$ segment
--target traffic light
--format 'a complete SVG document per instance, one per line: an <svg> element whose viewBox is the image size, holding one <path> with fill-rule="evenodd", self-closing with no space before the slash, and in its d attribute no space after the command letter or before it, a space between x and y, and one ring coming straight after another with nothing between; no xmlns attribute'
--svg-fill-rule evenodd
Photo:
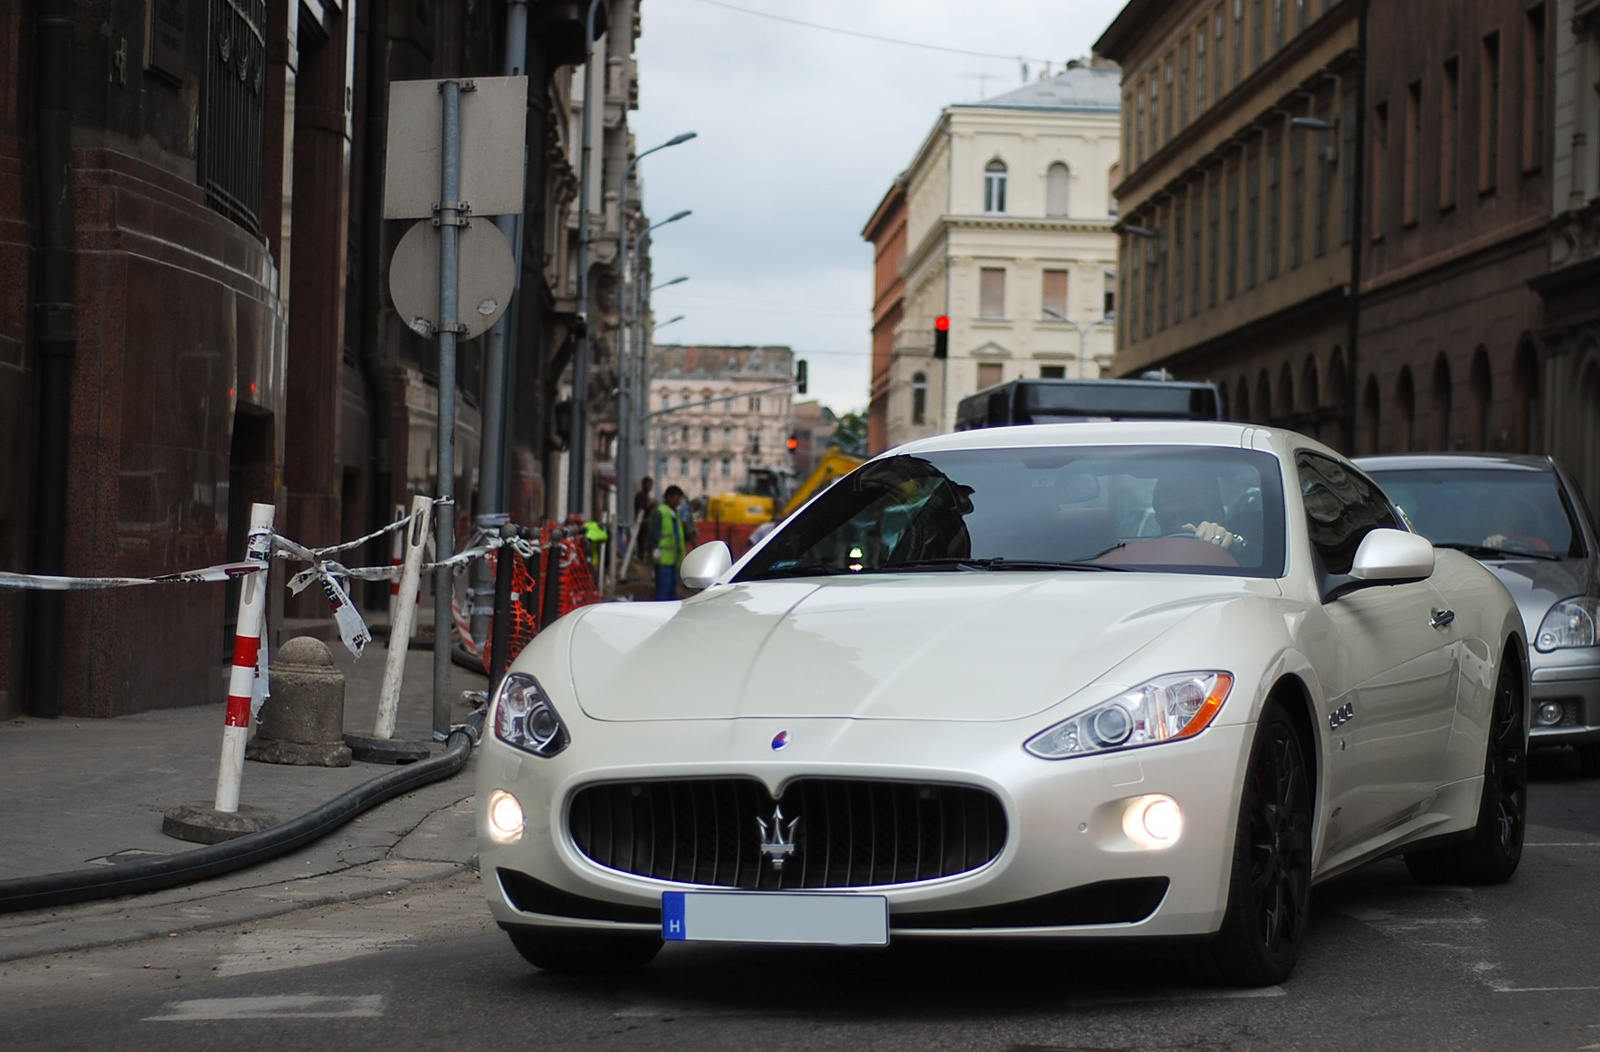
<svg viewBox="0 0 1600 1052"><path fill-rule="evenodd" d="M940 315L934 321L934 345L933 356L938 359L946 359L948 355L950 320L947 315Z"/></svg>
<svg viewBox="0 0 1600 1052"><path fill-rule="evenodd" d="M787 443L787 448L790 453L795 452L798 448L799 442L797 434L792 433L788 436Z"/></svg>
<svg viewBox="0 0 1600 1052"><path fill-rule="evenodd" d="M802 359L796 362L796 389L798 394L807 394L808 378L808 368L807 361Z"/></svg>

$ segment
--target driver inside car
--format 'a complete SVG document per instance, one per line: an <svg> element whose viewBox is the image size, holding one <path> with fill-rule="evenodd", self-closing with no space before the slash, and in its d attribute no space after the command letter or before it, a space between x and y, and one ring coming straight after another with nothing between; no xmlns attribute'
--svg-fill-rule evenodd
<svg viewBox="0 0 1600 1052"><path fill-rule="evenodd" d="M1188 534L1200 540L1215 544L1226 550L1243 550L1246 539L1221 524L1226 515L1215 477L1171 474L1158 479L1152 493L1152 510L1163 535Z"/></svg>

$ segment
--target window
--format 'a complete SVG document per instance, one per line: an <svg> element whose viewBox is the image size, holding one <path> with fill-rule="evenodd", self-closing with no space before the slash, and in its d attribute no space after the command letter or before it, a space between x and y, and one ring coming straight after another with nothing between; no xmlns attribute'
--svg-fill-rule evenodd
<svg viewBox="0 0 1600 1052"><path fill-rule="evenodd" d="M692 401L692 395L686 391L681 394L681 405L686 406L690 405Z"/></svg>
<svg viewBox="0 0 1600 1052"><path fill-rule="evenodd" d="M708 447L710 446L712 439L711 437L712 431L710 427L702 427L702 445Z"/></svg>
<svg viewBox="0 0 1600 1052"><path fill-rule="evenodd" d="M732 473L732 460L728 457L724 457L720 459L721 475L724 478L730 478Z"/></svg>
<svg viewBox="0 0 1600 1052"><path fill-rule="evenodd" d="M1045 365L1040 367L1040 379L1065 379L1065 367L1061 365Z"/></svg>
<svg viewBox="0 0 1600 1052"><path fill-rule="evenodd" d="M1273 49L1274 53L1283 47L1285 35L1285 19L1284 0L1273 0L1272 23L1272 29Z"/></svg>
<svg viewBox="0 0 1600 1052"><path fill-rule="evenodd" d="M1213 12L1213 42L1212 67L1213 101L1220 101L1224 93L1224 38L1225 22L1222 8L1220 4Z"/></svg>
<svg viewBox="0 0 1600 1052"><path fill-rule="evenodd" d="M1308 0L1294 0L1296 14L1295 27L1296 33L1303 32L1307 25L1309 4Z"/></svg>
<svg viewBox="0 0 1600 1052"><path fill-rule="evenodd" d="M1261 211L1261 150L1256 146L1250 146L1245 155L1245 224L1243 288L1247 290L1253 289L1257 282Z"/></svg>
<svg viewBox="0 0 1600 1052"><path fill-rule="evenodd" d="M1042 298L1043 313L1049 318L1060 320L1068 317L1068 271L1047 269L1043 271Z"/></svg>
<svg viewBox="0 0 1600 1052"><path fill-rule="evenodd" d="M1251 71L1257 70L1262 64L1265 38L1266 34L1265 15L1265 0L1251 0L1252 12L1250 31L1250 39Z"/></svg>
<svg viewBox="0 0 1600 1052"><path fill-rule="evenodd" d="M1143 260L1142 250L1143 240L1130 234L1124 240L1123 258L1128 259L1130 263L1126 279L1128 283L1123 297L1124 309L1121 316L1125 318L1125 342L1136 342L1138 335L1137 327L1138 311L1139 283L1141 279Z"/></svg>
<svg viewBox="0 0 1600 1052"><path fill-rule="evenodd" d="M1305 176L1307 141L1312 132L1302 129L1298 135L1292 128L1287 133L1290 137L1289 238L1289 267L1294 268L1301 264L1303 256Z"/></svg>
<svg viewBox="0 0 1600 1052"><path fill-rule="evenodd" d="M1368 205L1371 221L1370 237L1374 240L1382 239L1384 233L1386 214L1387 122L1387 103L1380 103L1375 107L1372 124L1371 181L1370 199Z"/></svg>
<svg viewBox="0 0 1600 1052"><path fill-rule="evenodd" d="M1383 492L1362 476L1351 473L1335 460L1313 453L1301 452L1295 457L1310 540L1326 574L1344 575L1350 572L1356 550L1368 532L1376 528L1400 529L1397 518Z"/></svg>
<svg viewBox="0 0 1600 1052"><path fill-rule="evenodd" d="M985 267L980 269L980 292L979 315L982 318L1000 319L1005 317L1005 283L1006 273L1003 268Z"/></svg>
<svg viewBox="0 0 1600 1052"><path fill-rule="evenodd" d="M1001 383L1003 366L996 362L978 363L977 370L977 389L980 390Z"/></svg>
<svg viewBox="0 0 1600 1052"><path fill-rule="evenodd" d="M732 436L732 429L731 425L724 425L722 429L722 444L725 449L731 447L733 441Z"/></svg>
<svg viewBox="0 0 1600 1052"><path fill-rule="evenodd" d="M761 410L761 399L758 397L750 397L747 402L747 408L750 413L759 413Z"/></svg>
<svg viewBox="0 0 1600 1052"><path fill-rule="evenodd" d="M1178 129L1186 128L1189 122L1190 79L1190 63L1189 42L1187 38L1180 42L1179 49Z"/></svg>
<svg viewBox="0 0 1600 1052"><path fill-rule="evenodd" d="M1047 174L1046 201L1046 214L1050 217L1065 217L1069 215L1070 171L1066 164L1058 162L1050 165Z"/></svg>
<svg viewBox="0 0 1600 1052"><path fill-rule="evenodd" d="M1279 138L1269 138L1267 146L1266 253L1266 277L1269 281L1279 273L1281 243L1282 187L1283 144Z"/></svg>
<svg viewBox="0 0 1600 1052"><path fill-rule="evenodd" d="M1115 317L1116 283L1116 271L1107 269L1103 274L1103 317Z"/></svg>
<svg viewBox="0 0 1600 1052"><path fill-rule="evenodd" d="M689 472L689 461L687 457L680 457L679 462L679 474L686 477Z"/></svg>
<svg viewBox="0 0 1600 1052"><path fill-rule="evenodd" d="M912 382L912 399L911 422L915 425L923 425L927 423L926 413L927 407L927 377L925 373L918 372L913 375Z"/></svg>
<svg viewBox="0 0 1600 1052"><path fill-rule="evenodd" d="M1458 177L1460 130L1459 58L1453 57L1443 63L1442 93L1440 115L1440 149L1439 206L1441 210L1453 208L1456 202L1456 192Z"/></svg>
<svg viewBox="0 0 1600 1052"><path fill-rule="evenodd" d="M1149 337L1154 330L1155 302L1159 256L1158 255L1158 242L1154 239L1140 239L1145 242L1144 249L1144 262L1142 300L1143 335Z"/></svg>
<svg viewBox="0 0 1600 1052"><path fill-rule="evenodd" d="M1187 245L1187 226L1188 216L1180 198L1174 206L1173 215L1174 236L1173 241L1173 263L1171 275L1172 293L1172 315L1175 322L1182 319L1187 271L1185 267L1185 252Z"/></svg>
<svg viewBox="0 0 1600 1052"><path fill-rule="evenodd" d="M1164 99L1163 120L1160 143L1163 146L1176 133L1176 127L1174 123L1174 60L1170 54L1165 61L1164 70Z"/></svg>
<svg viewBox="0 0 1600 1052"><path fill-rule="evenodd" d="M750 456L759 455L761 451L760 434L758 428L750 428L748 431L748 444L747 449Z"/></svg>
<svg viewBox="0 0 1600 1052"><path fill-rule="evenodd" d="M1231 300L1236 294L1239 257L1239 179L1243 156L1238 154L1236 162L1227 167L1227 255L1225 263L1226 283L1226 297Z"/></svg>
<svg viewBox="0 0 1600 1052"><path fill-rule="evenodd" d="M1309 140L1316 150L1316 174L1314 228L1314 254L1319 259L1325 254L1328 243L1328 226L1333 163L1331 146L1332 130Z"/></svg>
<svg viewBox="0 0 1600 1052"><path fill-rule="evenodd" d="M710 459L702 457L700 461L700 474L702 479L710 477Z"/></svg>
<svg viewBox="0 0 1600 1052"><path fill-rule="evenodd" d="M1342 131L1342 141L1339 158L1341 189L1341 245L1349 244L1354 236L1354 198L1356 173L1354 163L1356 110L1355 93L1346 93L1343 101L1340 123Z"/></svg>
<svg viewBox="0 0 1600 1052"><path fill-rule="evenodd" d="M1544 127L1546 104L1546 62L1545 11L1543 3L1528 9L1525 25L1523 151L1523 172L1537 171L1542 165L1544 149Z"/></svg>
<svg viewBox="0 0 1600 1052"><path fill-rule="evenodd" d="M1406 110L1406 120L1403 144L1403 175L1402 182L1403 204L1403 225L1414 226L1418 220L1419 204L1419 184L1418 171L1421 128L1421 81L1415 81L1407 87Z"/></svg>
<svg viewBox="0 0 1600 1052"><path fill-rule="evenodd" d="M686 425L681 427L681 440L684 444L688 444L690 440L690 427Z"/></svg>
<svg viewBox="0 0 1600 1052"><path fill-rule="evenodd" d="M1202 240L1201 206L1204 188L1203 183L1193 187L1190 196L1191 206L1190 229L1191 233L1189 306L1191 316L1197 314L1200 307L1201 297L1201 266Z"/></svg>
<svg viewBox="0 0 1600 1052"><path fill-rule="evenodd" d="M1206 35L1205 24L1203 20L1195 33L1195 113L1197 117L1206 110L1207 102Z"/></svg>
<svg viewBox="0 0 1600 1052"><path fill-rule="evenodd" d="M1221 240L1221 177L1213 170L1208 179L1207 204L1206 210L1208 227L1207 248L1207 307L1215 307L1218 301L1219 283L1219 260Z"/></svg>
<svg viewBox="0 0 1600 1052"><path fill-rule="evenodd" d="M1243 17L1243 0L1233 0L1231 53L1232 52L1231 86L1237 87L1242 79L1244 26Z"/></svg>
<svg viewBox="0 0 1600 1052"><path fill-rule="evenodd" d="M998 160L993 160L986 165L984 187L984 211L991 214L1004 213L1006 209L1006 192L1007 170L1005 164Z"/></svg>
<svg viewBox="0 0 1600 1052"><path fill-rule="evenodd" d="M1479 165L1479 193L1493 193L1497 188L1499 161L1500 116L1500 53L1498 33L1491 33L1482 40L1481 99Z"/></svg>

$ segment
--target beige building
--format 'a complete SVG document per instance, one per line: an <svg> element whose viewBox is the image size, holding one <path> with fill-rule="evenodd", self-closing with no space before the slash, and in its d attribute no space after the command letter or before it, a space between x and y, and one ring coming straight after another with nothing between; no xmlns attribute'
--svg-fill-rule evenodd
<svg viewBox="0 0 1600 1052"><path fill-rule="evenodd" d="M1114 67L1072 63L1066 71L980 103L947 106L903 176L907 213L903 316L896 327L887 380L887 445L953 430L957 401L986 386L1020 377L1098 375L1111 359L1113 337L1103 320L1111 309L1116 247L1110 177L1119 155L1119 73ZM941 314L950 318L949 358L933 358L934 322Z"/></svg>
<svg viewBox="0 0 1600 1052"><path fill-rule="evenodd" d="M795 370L793 351L785 346L705 346L657 345L651 351L648 433L655 495L659 498L670 484L680 486L690 500L741 489L750 470L764 468L786 474L791 468L787 441L791 425L792 381Z"/></svg>

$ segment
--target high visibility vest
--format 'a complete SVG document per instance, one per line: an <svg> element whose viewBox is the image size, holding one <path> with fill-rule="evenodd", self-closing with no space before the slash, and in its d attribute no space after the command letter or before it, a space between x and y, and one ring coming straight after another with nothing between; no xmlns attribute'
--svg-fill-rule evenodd
<svg viewBox="0 0 1600 1052"><path fill-rule="evenodd" d="M657 548L661 556L659 566L675 566L681 563L686 551L683 526L677 514L665 501L655 508L657 535Z"/></svg>

